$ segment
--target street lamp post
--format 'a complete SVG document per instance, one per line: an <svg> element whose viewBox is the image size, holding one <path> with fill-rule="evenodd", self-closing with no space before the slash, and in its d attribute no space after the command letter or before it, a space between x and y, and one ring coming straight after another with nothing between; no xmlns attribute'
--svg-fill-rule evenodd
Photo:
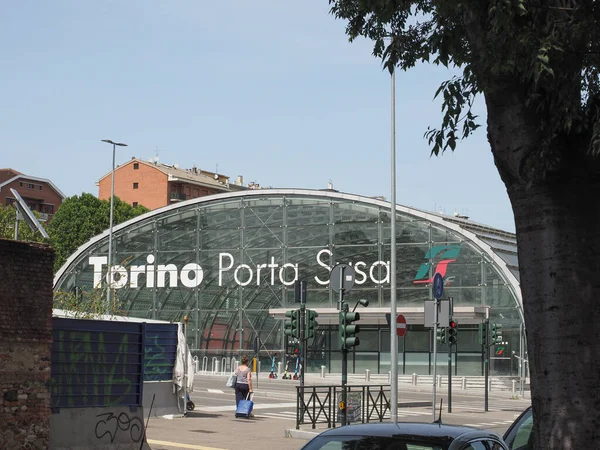
<svg viewBox="0 0 600 450"><path fill-rule="evenodd" d="M108 250L107 279L107 285L106 306L105 310L107 314L109 313L111 304L111 297L110 297L112 282L113 284L112 275L112 243L113 225L114 203L114 185L115 163L115 154L116 146L124 147L128 144L115 142L107 139L101 141L113 145L112 159L111 182L110 218L109 221L109 246Z"/></svg>
<svg viewBox="0 0 600 450"><path fill-rule="evenodd" d="M396 110L395 103L395 65L391 71L391 197L390 202L391 206L390 227L391 238L390 243L390 303L391 315L390 338L391 368L390 372L391 384L391 418L392 422L397 423L398 419L398 341L395 324L397 311L396 266L396 134L395 125L396 121L395 114Z"/></svg>

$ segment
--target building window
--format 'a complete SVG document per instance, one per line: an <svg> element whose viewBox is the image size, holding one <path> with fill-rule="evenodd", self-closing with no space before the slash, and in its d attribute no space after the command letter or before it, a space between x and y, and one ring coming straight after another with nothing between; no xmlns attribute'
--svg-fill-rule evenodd
<svg viewBox="0 0 600 450"><path fill-rule="evenodd" d="M23 187L23 182L18 183L20 184L20 187Z"/></svg>
<svg viewBox="0 0 600 450"><path fill-rule="evenodd" d="M132 206L135 207L139 206L138 205L138 202L133 202Z"/></svg>
<svg viewBox="0 0 600 450"><path fill-rule="evenodd" d="M43 187L41 186L43 185L39 185L38 187L40 191L41 191Z"/></svg>
<svg viewBox="0 0 600 450"><path fill-rule="evenodd" d="M134 182L133 185L133 189L138 189L139 186L137 182Z"/></svg>
<svg viewBox="0 0 600 450"><path fill-rule="evenodd" d="M27 185L28 189L34 189L35 187L35 185L31 183L30 183Z"/></svg>
<svg viewBox="0 0 600 450"><path fill-rule="evenodd" d="M133 169L136 170L140 169L139 168L139 163L134 163L133 165Z"/></svg>

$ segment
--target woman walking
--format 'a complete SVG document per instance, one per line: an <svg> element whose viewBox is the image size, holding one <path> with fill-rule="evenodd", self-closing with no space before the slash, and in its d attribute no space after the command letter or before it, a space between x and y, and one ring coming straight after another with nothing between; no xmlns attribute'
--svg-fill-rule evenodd
<svg viewBox="0 0 600 450"><path fill-rule="evenodd" d="M240 400L246 399L247 396L253 392L252 385L251 370L248 365L249 361L248 357L244 355L241 359L241 365L237 367L235 372L237 379L235 390L236 396L236 409L238 405Z"/></svg>

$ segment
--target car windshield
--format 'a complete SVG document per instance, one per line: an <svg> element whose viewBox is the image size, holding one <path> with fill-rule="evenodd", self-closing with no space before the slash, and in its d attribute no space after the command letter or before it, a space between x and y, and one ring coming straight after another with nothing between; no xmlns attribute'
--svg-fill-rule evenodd
<svg viewBox="0 0 600 450"><path fill-rule="evenodd" d="M408 442L400 438L385 436L321 436L313 439L303 450L447 450L448 447L429 443L423 443L412 441Z"/></svg>

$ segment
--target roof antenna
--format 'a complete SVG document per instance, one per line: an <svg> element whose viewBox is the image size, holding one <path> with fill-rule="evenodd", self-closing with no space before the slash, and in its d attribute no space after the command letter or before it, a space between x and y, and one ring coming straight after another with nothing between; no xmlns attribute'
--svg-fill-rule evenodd
<svg viewBox="0 0 600 450"><path fill-rule="evenodd" d="M442 414L443 398L441 398L440 401L440 407L439 412L438 419L433 422L436 423L440 425L441 427L442 423L441 414Z"/></svg>

